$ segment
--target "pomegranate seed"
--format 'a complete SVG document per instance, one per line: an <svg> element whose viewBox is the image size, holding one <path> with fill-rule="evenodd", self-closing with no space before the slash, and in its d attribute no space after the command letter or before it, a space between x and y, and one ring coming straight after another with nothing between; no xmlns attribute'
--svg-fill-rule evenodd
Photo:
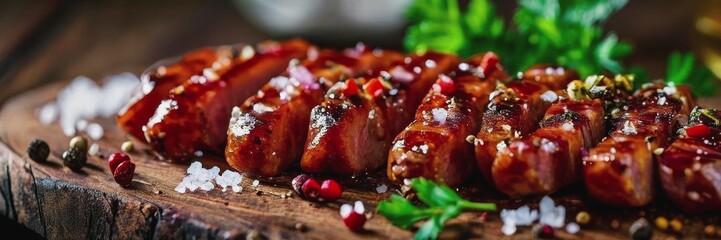
<svg viewBox="0 0 721 240"><path fill-rule="evenodd" d="M135 166L136 165L129 161L124 161L118 165L114 172L114 179L117 183L123 187L125 187L129 186L132 181L134 174Z"/></svg>
<svg viewBox="0 0 721 240"><path fill-rule="evenodd" d="M448 94L452 93L454 89L454 85L455 85L452 79L445 75L441 74L436 82L432 87L435 92L438 92L442 94Z"/></svg>
<svg viewBox="0 0 721 240"><path fill-rule="evenodd" d="M374 97L377 97L383 94L383 89L384 89L383 85L378 78L373 78L363 86L366 93Z"/></svg>
<svg viewBox="0 0 721 240"><path fill-rule="evenodd" d="M353 79L350 79L346 81L346 84L344 89L342 93L347 97L349 97L357 95L359 93L359 89L356 83Z"/></svg>
<svg viewBox="0 0 721 240"><path fill-rule="evenodd" d="M302 198L304 198L306 197L304 193L302 188L304 184L307 180L311 178L312 177L306 174L301 174L297 176L292 180L292 186L295 193Z"/></svg>
<svg viewBox="0 0 721 240"><path fill-rule="evenodd" d="M321 186L320 189L320 197L324 200L330 201L334 201L338 199L342 196L342 189L340 185L335 181L331 179L330 179L323 181Z"/></svg>
<svg viewBox="0 0 721 240"><path fill-rule="evenodd" d="M482 71L484 76L487 77L497 70L497 64L499 63L499 59L497 55L496 54L492 52L487 52L483 57L480 67Z"/></svg>
<svg viewBox="0 0 721 240"><path fill-rule="evenodd" d="M303 184L301 188L303 193L308 199L317 200L320 194L321 185L314 179L312 178L308 178Z"/></svg>
<svg viewBox="0 0 721 240"><path fill-rule="evenodd" d="M538 225L534 225L532 231L535 238L544 239L548 239L553 238L554 234L554 229L550 225L544 224L536 224Z"/></svg>
<svg viewBox="0 0 721 240"><path fill-rule="evenodd" d="M129 156L124 153L120 152L117 152L110 155L108 163L111 171L112 172L114 173L118 166L122 163L130 160Z"/></svg>
<svg viewBox="0 0 721 240"><path fill-rule="evenodd" d="M350 230L355 232L359 232L363 231L363 227L367 219L365 215L365 210L362 202L356 201L353 207L349 204L344 204L340 209L340 214L342 218L344 223Z"/></svg>
<svg viewBox="0 0 721 240"><path fill-rule="evenodd" d="M707 126L702 124L699 124L694 126L686 128L685 132L688 137L699 138L705 138L710 136L711 135L711 131L710 127Z"/></svg>

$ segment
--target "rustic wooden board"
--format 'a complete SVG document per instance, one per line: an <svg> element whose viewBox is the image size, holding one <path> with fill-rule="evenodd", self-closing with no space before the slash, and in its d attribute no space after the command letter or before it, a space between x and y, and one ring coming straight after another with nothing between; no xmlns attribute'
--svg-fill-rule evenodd
<svg viewBox="0 0 721 240"><path fill-rule="evenodd" d="M268 238L352 239L357 238L402 239L412 238L412 232L393 227L382 216L374 216L366 225L367 232L358 234L352 233L345 228L338 214L340 204L363 200L367 209L374 209L377 203L398 189L393 185L388 193L378 194L374 188L387 181L382 171L356 177L336 177L347 188L340 203L316 204L293 197L287 198L282 196L290 191L290 180L299 172L296 168L285 175L268 179L259 179L261 183L257 189L251 186L252 179L246 178L242 183L244 190L240 193L222 192L218 190L181 194L173 190L184 176L188 164L175 164L159 161L145 147L136 145L136 152L130 156L137 165L134 181L128 189L120 188L113 180L105 157L119 149L120 144L126 140L126 134L120 131L112 119L97 119L105 128L105 137L97 142L100 146L100 156L90 157L86 166L81 172L72 172L62 166L60 155L66 149L69 138L64 136L57 124L45 126L38 123L36 113L39 106L53 99L63 84L55 84L28 92L9 101L0 113L0 191L3 197L0 201L0 213L47 238L163 238L195 238L208 239L242 238L249 234L256 234ZM663 198L646 208L616 209L602 206L586 198L579 187L553 195L555 199L568 208L567 220L571 221L576 212L587 209L593 217L592 225L585 227L577 236L558 231L557 237L572 239L626 239L629 224L640 216L653 217L660 215L668 217L683 217L685 226L683 234L670 234L657 231L655 236L661 240L667 237L702 238L702 227L709 223L721 224L721 217L712 214L685 216ZM486 223L480 223L480 213L466 213L450 222L442 238L479 238L496 239L505 238L500 231L501 223L497 213L490 213ZM540 198L512 201L482 186L479 179L460 189L464 196L472 199L496 201L502 207L516 207L526 203L535 204ZM51 155L48 163L39 163L29 160L25 151L28 143L35 138L43 139L51 145ZM203 158L205 168L214 165L224 170L229 168L220 156L207 156ZM521 228L511 239L527 239L531 237L529 228ZM298 222L308 227L306 231L295 230ZM614 219L620 222L620 227L612 228L611 223Z"/></svg>

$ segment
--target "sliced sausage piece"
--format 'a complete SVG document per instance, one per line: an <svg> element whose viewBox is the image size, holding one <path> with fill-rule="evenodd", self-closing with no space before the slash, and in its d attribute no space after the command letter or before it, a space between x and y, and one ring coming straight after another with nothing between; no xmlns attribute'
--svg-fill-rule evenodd
<svg viewBox="0 0 721 240"><path fill-rule="evenodd" d="M467 136L477 134L480 127L482 114L488 104L489 95L496 87L497 82L508 78L501 65L497 56L491 52L486 54L474 56L464 63L461 63L456 71L448 76L442 75L429 93L425 97L422 103L415 113L415 119L394 140L388 157L387 174L392 181L402 181L410 178L423 177L455 187L465 182L470 176L478 171L474 156L473 144L466 141Z"/></svg>
<svg viewBox="0 0 721 240"><path fill-rule="evenodd" d="M300 164L304 171L314 173L355 174L371 171L385 164L392 139L412 120L415 110L440 74L453 70L459 63L458 56L429 52L424 54L411 56L401 64L390 68L380 76L347 81L339 84L328 92L324 101L312 110L305 150ZM352 90L358 88L362 85L362 90Z"/></svg>
<svg viewBox="0 0 721 240"><path fill-rule="evenodd" d="M665 86L661 84L647 86L635 93L633 97L615 111L614 128L610 135L597 146L590 150L588 155L584 159L584 180L589 195L599 202L620 206L642 206L650 202L655 197L655 168L653 151L657 148L665 148L669 143L679 118L687 118L693 102L689 88L680 86L674 89L672 94L668 91L664 91Z"/></svg>
<svg viewBox="0 0 721 240"><path fill-rule="evenodd" d="M721 111L714 109L695 109L692 114L690 124L684 128L679 138L663 151L659 158L659 173L661 184L667 195L679 208L686 212L695 213L721 210Z"/></svg>
<svg viewBox="0 0 721 240"><path fill-rule="evenodd" d="M328 50L322 50L305 60L282 75L271 80L255 95L249 98L240 106L234 108L227 133L228 143L225 152L226 159L233 168L249 174L265 176L275 176L300 160L305 143L312 108L322 102L324 93L328 86L344 78L367 74L380 71L402 62L403 56L396 52L367 49L364 45L359 45L354 49L348 49L343 52Z"/></svg>
<svg viewBox="0 0 721 240"><path fill-rule="evenodd" d="M599 99L578 101L566 99L553 103L546 113L539 129L531 134L516 140L510 143L500 142L497 146L499 152L492 168L492 174L494 182L500 191L514 198L522 197L528 195L547 195L579 179L581 167L581 151L595 145L604 136L604 113L602 104Z"/></svg>
<svg viewBox="0 0 721 240"><path fill-rule="evenodd" d="M509 142L514 139L527 135L536 129L547 108L558 98L556 91L562 90L568 83L579 78L578 74L573 70L555 66L545 65L536 65L527 70L520 80L511 82L504 88L497 89L492 93L488 108L484 114L480 130L476 136L474 143L475 147L476 159L484 178L489 185L493 185L491 169L497 153L497 146L499 142L504 141Z"/></svg>
<svg viewBox="0 0 721 240"><path fill-rule="evenodd" d="M178 59L174 60L163 60L153 65L141 75L141 84L136 93L129 102L120 112L117 118L118 125L124 130L140 141L146 141L142 129L153 114L162 100L168 96L171 89L181 84L193 76L202 74L203 69L208 68L220 68L228 66L220 63L232 61L242 61L243 59L235 56L242 47L242 45L226 46L216 48L202 48L187 53Z"/></svg>
<svg viewBox="0 0 721 240"><path fill-rule="evenodd" d="M204 71L204 76L195 76L172 90L170 96L163 100L144 128L146 138L153 149L163 156L173 161L184 161L190 159L198 151L207 151L221 153L224 148L227 138L226 132L231 114L232 107L241 104L243 100L255 93L264 84L284 71L292 59L304 59L310 46L307 42L300 40L289 40L284 42L266 42L259 44L253 56L242 62L232 65L228 68L221 71Z"/></svg>

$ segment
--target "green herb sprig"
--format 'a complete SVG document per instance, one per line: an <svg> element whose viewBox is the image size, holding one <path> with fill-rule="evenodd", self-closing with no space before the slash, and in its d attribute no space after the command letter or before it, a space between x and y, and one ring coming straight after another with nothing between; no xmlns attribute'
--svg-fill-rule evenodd
<svg viewBox="0 0 721 240"><path fill-rule="evenodd" d="M424 178L417 178L411 180L412 188L416 190L418 199L423 202L426 206L419 206L415 205L403 197L395 194L390 197L390 200L386 200L379 203L378 208L378 212L385 216L393 225L403 228L408 228L412 226L417 222L427 220L419 229L415 235L415 239L435 239L446 221L457 216L464 210L491 211L497 211L495 203L483 203L473 202L463 199L452 189L444 185L440 185Z"/></svg>
<svg viewBox="0 0 721 240"><path fill-rule="evenodd" d="M461 10L456 0L415 0L408 10L407 15L411 23L404 39L404 46L409 51L423 51L432 50L460 55L466 57L485 51L495 51L502 59L509 72L522 71L536 63L548 63L562 65L578 70L582 77L603 73L607 71L615 74L628 73L636 75L636 87L647 81L648 75L645 69L638 67L629 68L625 67L622 60L632 52L632 45L622 41L613 33L604 33L602 23L613 13L624 7L628 0L518 0L518 7L510 23L506 23L496 12L493 4L488 0L470 0L465 11ZM709 96L715 94L716 88L713 76L708 69L694 66L695 60L692 54L673 53L669 60L667 82L690 85L698 96Z"/></svg>

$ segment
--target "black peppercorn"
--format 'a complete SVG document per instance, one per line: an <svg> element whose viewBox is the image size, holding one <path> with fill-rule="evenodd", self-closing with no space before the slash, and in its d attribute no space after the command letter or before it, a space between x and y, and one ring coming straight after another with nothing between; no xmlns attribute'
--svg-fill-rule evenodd
<svg viewBox="0 0 721 240"><path fill-rule="evenodd" d="M50 151L49 146L45 141L38 139L34 139L30 144L27 150L28 156L33 160L37 162L46 162Z"/></svg>
<svg viewBox="0 0 721 240"><path fill-rule="evenodd" d="M65 166L74 171L79 171L85 164L87 160L85 151L82 150L77 148L71 148L66 151L65 151L62 156L63 160L64 167Z"/></svg>
<svg viewBox="0 0 721 240"><path fill-rule="evenodd" d="M651 239L652 234L653 230L650 224L646 219L642 218L641 218L637 220L630 226L629 230L629 234L630 234L632 239L635 240L642 240Z"/></svg>

